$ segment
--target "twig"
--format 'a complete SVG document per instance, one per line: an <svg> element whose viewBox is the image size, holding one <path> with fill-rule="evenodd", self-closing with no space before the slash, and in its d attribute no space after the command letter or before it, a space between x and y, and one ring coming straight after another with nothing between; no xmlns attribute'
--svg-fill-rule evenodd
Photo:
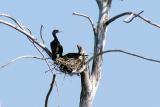
<svg viewBox="0 0 160 107"><path fill-rule="evenodd" d="M30 29L24 26L22 27L25 29L32 35L32 33Z"/></svg>
<svg viewBox="0 0 160 107"><path fill-rule="evenodd" d="M42 56L44 58L46 57L44 55L36 45L34 42L35 41L33 41L28 38L29 40L37 50ZM44 62L45 61L49 69L50 72L51 70L52 74L53 74L52 70L47 60L45 58Z"/></svg>
<svg viewBox="0 0 160 107"><path fill-rule="evenodd" d="M145 57L135 54L125 51L121 50L106 50L108 51L104 51L90 58L87 62L88 63L92 61L94 57L98 57L98 56L106 53L110 53L117 52L122 53L136 57L142 59L149 61L154 62L160 63L160 60L157 60Z"/></svg>
<svg viewBox="0 0 160 107"><path fill-rule="evenodd" d="M90 17L84 14L76 12L74 12L73 15L81 16L88 19L92 27L94 34L96 33L95 28L93 22Z"/></svg>
<svg viewBox="0 0 160 107"><path fill-rule="evenodd" d="M48 107L48 103L49 97L52 91L54 83L55 83L55 79L56 75L54 74L53 73L52 83L51 81L50 87L45 99L45 107Z"/></svg>
<svg viewBox="0 0 160 107"><path fill-rule="evenodd" d="M120 14L119 14L113 17L107 21L106 21L105 25L106 23L106 27L107 26L114 21L119 18L127 15L132 15L133 14L135 16L137 17L135 17L133 17L131 21L135 18L138 17L139 18L151 25L156 26L154 27L160 28L160 25L157 24L152 22L152 21L146 18L145 18L142 16L132 12L125 12ZM142 10L142 12L143 12L143 11ZM141 13L140 12L140 14L141 14Z"/></svg>
<svg viewBox="0 0 160 107"><path fill-rule="evenodd" d="M40 30L40 36L43 44L45 44L45 42L43 38L43 33L42 35L43 31L43 27L44 29L43 25L41 25Z"/></svg>
<svg viewBox="0 0 160 107"><path fill-rule="evenodd" d="M30 34L32 34L31 30L28 28L24 26L21 25L23 24L21 24L14 18L6 14L0 14L0 16L1 16L11 19L14 23L15 21L16 26L17 24L19 28L22 28L20 29L27 31L25 30L29 31Z"/></svg>
<svg viewBox="0 0 160 107"><path fill-rule="evenodd" d="M23 29L22 25L15 19L12 17L6 14L0 14L0 16L6 17L10 19L18 25L18 28L19 26L22 30Z"/></svg>
<svg viewBox="0 0 160 107"><path fill-rule="evenodd" d="M10 64L11 64L18 60L26 58L33 59L45 60L47 58L43 58L35 56L31 56L27 55L29 56L26 55L25 56L21 56L14 59L5 64L1 66L0 65L0 69L1 69L9 65Z"/></svg>
<svg viewBox="0 0 160 107"><path fill-rule="evenodd" d="M44 59L45 57L44 55L37 46L33 43L34 46L42 56ZM52 70L46 58L45 60L44 60L47 65L49 69L49 72L50 70L52 74L53 74Z"/></svg>
<svg viewBox="0 0 160 107"><path fill-rule="evenodd" d="M149 24L154 26L158 28L160 28L160 25L152 22L152 21L139 15L140 16L136 16L138 17Z"/></svg>
<svg viewBox="0 0 160 107"><path fill-rule="evenodd" d="M30 29L24 26L21 25L23 24L21 24L14 18L6 14L0 14L0 16L2 16L10 19L14 22L15 22L16 25L19 25L17 26L23 30L28 31L29 31L29 32L32 36L32 33Z"/></svg>
<svg viewBox="0 0 160 107"><path fill-rule="evenodd" d="M27 36L27 37L30 41L31 42L32 42L34 46L40 53L43 57L44 59L44 56L42 52L40 51L36 45L37 45L43 49L43 51L44 49L46 53L50 56L51 56L51 52L45 47L44 43L42 44L38 42L37 41L35 37L31 35L33 34L32 33L30 29L26 27L21 26L17 20L8 15L4 14L0 14L0 16L3 16L9 18L15 22L18 26L18 27L6 21L2 20L0 20L0 23L4 24L13 28ZM46 59L45 61L46 63L50 70L51 70L51 69Z"/></svg>
<svg viewBox="0 0 160 107"><path fill-rule="evenodd" d="M22 29L6 21L2 20L0 20L0 24L1 23L10 27L20 32L26 36L33 42L40 47L51 57L52 55L48 48L45 47L45 45L37 41L35 37L29 33Z"/></svg>
<svg viewBox="0 0 160 107"><path fill-rule="evenodd" d="M52 74L53 74L52 70L47 60L45 58L45 61L48 67ZM45 57L41 51L37 48L37 49L43 57L44 58Z"/></svg>
<svg viewBox="0 0 160 107"><path fill-rule="evenodd" d="M129 23L132 21L133 21L133 19L139 16L141 15L139 14L141 14L145 11L142 11L137 14L132 14L124 20L124 22Z"/></svg>

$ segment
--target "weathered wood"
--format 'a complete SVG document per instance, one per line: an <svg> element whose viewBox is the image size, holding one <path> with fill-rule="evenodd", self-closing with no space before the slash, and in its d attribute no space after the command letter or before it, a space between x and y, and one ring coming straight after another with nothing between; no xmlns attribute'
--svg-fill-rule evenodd
<svg viewBox="0 0 160 107"><path fill-rule="evenodd" d="M87 68L86 71L81 73L81 87L82 87L80 99L80 103L79 107L92 107L92 105L96 92L98 88L101 77L101 73L103 57L104 56L100 55L98 56L93 58L93 61L91 75L89 75L89 72ZM96 29L96 31L94 33L94 56L95 56L100 53L103 52L104 47L106 42L106 37L105 33L106 31L106 27L107 27L105 23L107 21L109 16L108 12L111 5L111 1L113 0L96 0L97 3L99 8L99 16L98 23Z"/></svg>

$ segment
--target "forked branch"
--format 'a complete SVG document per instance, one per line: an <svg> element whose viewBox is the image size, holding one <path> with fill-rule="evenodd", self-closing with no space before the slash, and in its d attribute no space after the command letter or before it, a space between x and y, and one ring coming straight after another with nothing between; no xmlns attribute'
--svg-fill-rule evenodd
<svg viewBox="0 0 160 107"><path fill-rule="evenodd" d="M0 20L0 23L4 24L20 32L26 36L28 36L26 37L30 40L31 44L32 42L34 46L42 56L42 57L46 63L50 70L51 70L51 69L47 61L47 60L43 54L39 49L40 46L40 48L42 48L42 50L43 50L51 57L52 54L51 53L47 48L46 46L45 48L44 41L42 35L42 30L43 26L41 26L40 31L40 36L42 40L42 43L38 42L36 38L32 35L32 33L30 29L26 27L21 25L16 19L6 14L0 14L1 17L5 17L11 19L15 24L15 25L11 23L4 20ZM14 62L14 60L8 63L4 66L1 67L4 67L11 63L12 62ZM23 58L24 57L18 57L16 60ZM38 45L39 47L38 47L37 47Z"/></svg>
<svg viewBox="0 0 160 107"><path fill-rule="evenodd" d="M1 17L5 17L10 19L14 22L15 22L16 25L22 29L23 29L22 25L14 18L6 14L0 14Z"/></svg>
<svg viewBox="0 0 160 107"><path fill-rule="evenodd" d="M41 26L40 31L40 35L42 42L43 43L38 42L36 38L32 35L32 33L30 29L26 27L21 25L16 19L6 14L0 14L1 17L3 17L11 19L15 24L13 24L4 20L0 20L0 24L1 23L10 27L20 32L26 36L27 36L27 37L29 40L38 51L42 56L41 60L42 59L44 59L44 60L49 68L50 70L51 71L52 71L49 65L47 60L44 55L40 50L39 47L43 50L51 57L52 55L50 51L49 51L47 47L45 47L44 42L42 35L42 32L43 26ZM21 56L23 57L19 57L14 60L13 60L10 62L2 66L2 68L12 63L13 62L14 62L19 59L26 57L27 56Z"/></svg>
<svg viewBox="0 0 160 107"><path fill-rule="evenodd" d="M142 11L137 14L132 14L124 20L124 22L129 23L135 18L139 16L141 15L139 14L141 14L145 11Z"/></svg>
<svg viewBox="0 0 160 107"><path fill-rule="evenodd" d="M18 31L26 36L28 37L26 38L30 38L28 39L32 41L32 43L34 43L44 50L51 58L52 55L48 48L47 47L46 48L44 44L37 41L35 37L30 33L32 32L28 32L28 28L26 31L26 28L19 24L19 22L15 19L11 17L8 15L8 16L5 14L0 14L0 16L8 17L9 18L13 20L16 24L16 25L13 24L9 22L2 20L0 20L0 24L1 23L10 27Z"/></svg>
<svg viewBox="0 0 160 107"><path fill-rule="evenodd" d="M123 22L130 23L132 20L133 22L133 19L137 18L137 17L141 19L147 23L155 27L160 28L160 25L152 22L152 21L140 15L143 11L141 11L141 12L137 14L138 13L129 12L125 12L117 15L111 18L106 22L105 21L106 26L107 26L114 21L124 16L128 16L129 14L129 18L126 18L131 20L126 20ZM130 19L130 17L131 17L131 18Z"/></svg>
<svg viewBox="0 0 160 107"><path fill-rule="evenodd" d="M52 71L48 62L49 61L47 60L51 58L47 58L46 57L41 51L40 48L46 52L50 57L52 56L52 54L46 46L45 48L44 41L42 36L42 32L43 26L41 26L40 31L40 37L42 41L42 43L38 42L36 38L35 37L34 35L33 37L31 30L26 27L21 25L17 20L6 14L0 14L0 16L2 16L10 19L15 23L13 24L7 21L1 19L0 22L1 23L10 27L25 35L37 50L42 56L43 57L29 56L21 56L16 58L5 64L1 66L0 65L0 69L5 67L8 66L8 65L13 63L18 60L25 58L30 58L35 59L44 60L48 66L50 70L51 71ZM45 107L48 107L48 103L49 97L53 88L53 87L55 80L56 75L54 73L53 76L51 84L48 92L46 96L45 103Z"/></svg>

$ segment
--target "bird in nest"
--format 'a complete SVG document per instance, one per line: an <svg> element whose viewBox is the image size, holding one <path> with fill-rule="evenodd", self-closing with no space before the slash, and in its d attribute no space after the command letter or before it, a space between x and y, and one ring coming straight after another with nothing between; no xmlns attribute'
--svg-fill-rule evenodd
<svg viewBox="0 0 160 107"><path fill-rule="evenodd" d="M55 64L59 65L60 72L61 71L65 73L72 74L78 74L84 71L85 67L86 67L85 64L86 66L85 62L86 64L87 55L85 55L86 53L84 49L79 45L77 45L78 51L78 53L68 53L64 55L63 56L56 59Z"/></svg>
<svg viewBox="0 0 160 107"><path fill-rule="evenodd" d="M54 39L50 44L51 49L52 53L52 60L54 60L58 57L62 57L63 49L63 48L58 39L56 34L60 32L58 29L54 29L52 33L52 34L54 38Z"/></svg>

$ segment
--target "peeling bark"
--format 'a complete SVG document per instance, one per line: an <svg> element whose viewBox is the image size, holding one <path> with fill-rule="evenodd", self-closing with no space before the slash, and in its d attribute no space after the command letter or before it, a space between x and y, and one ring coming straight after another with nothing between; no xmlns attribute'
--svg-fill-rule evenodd
<svg viewBox="0 0 160 107"><path fill-rule="evenodd" d="M102 55L98 55L100 56L94 57L93 62L92 68L91 75L89 75L89 71L87 69L83 72L81 74L81 85L82 89L81 90L80 103L79 107L92 107L92 104L98 88L101 77L102 64L103 60L103 56ZM107 20L108 22L108 16L109 16L108 12L111 5L111 1L113 0L96 0L97 3L99 8L99 16L98 23L96 29L94 33L94 56L95 56L100 53L102 53L105 45L106 39L106 34L105 36L106 28L107 27L105 23Z"/></svg>

